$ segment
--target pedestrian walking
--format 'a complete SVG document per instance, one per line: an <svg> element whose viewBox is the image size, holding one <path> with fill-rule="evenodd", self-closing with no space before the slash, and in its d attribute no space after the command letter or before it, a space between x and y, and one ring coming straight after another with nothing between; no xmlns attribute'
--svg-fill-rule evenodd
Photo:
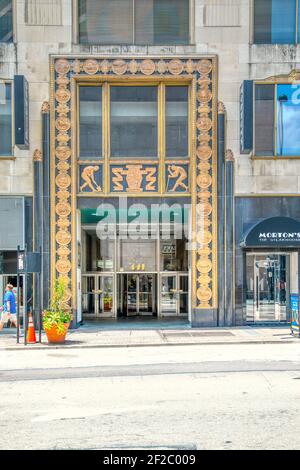
<svg viewBox="0 0 300 470"><path fill-rule="evenodd" d="M5 291L5 293L3 303L3 310L1 315L0 326L0 332L3 328L5 323L7 323L9 319L11 325L17 326L17 321L16 302L12 284L7 284Z"/></svg>

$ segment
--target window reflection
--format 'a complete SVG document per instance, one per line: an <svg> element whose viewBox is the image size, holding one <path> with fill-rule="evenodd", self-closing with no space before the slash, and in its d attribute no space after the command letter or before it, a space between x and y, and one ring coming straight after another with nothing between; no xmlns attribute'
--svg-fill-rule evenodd
<svg viewBox="0 0 300 470"><path fill-rule="evenodd" d="M281 156L296 156L300 155L300 85L278 85L277 90L277 154Z"/></svg>
<svg viewBox="0 0 300 470"><path fill-rule="evenodd" d="M11 83L5 83L0 85L0 127L1 131L0 138L0 156L12 156L12 112L11 89Z"/></svg>
<svg viewBox="0 0 300 470"><path fill-rule="evenodd" d="M83 239L83 243L85 248L85 259L83 265L84 271L89 272L109 272L113 271L114 267L114 240L107 239L103 240L99 240L96 234L91 234L87 232L84 232L85 235Z"/></svg>
<svg viewBox="0 0 300 470"><path fill-rule="evenodd" d="M187 239L181 239L177 240L172 237L170 240L161 240L161 257L160 255L161 263L161 271L179 271L183 272L188 271L188 252L186 248Z"/></svg>
<svg viewBox="0 0 300 470"><path fill-rule="evenodd" d="M271 44L271 43L284 44L294 44L296 41L296 16L298 0L285 0L284 2L281 0L255 0L254 5L254 43Z"/></svg>
<svg viewBox="0 0 300 470"><path fill-rule="evenodd" d="M6 42L4 43L12 42L13 40L13 25L12 4L13 4L11 0L0 0L0 42Z"/></svg>

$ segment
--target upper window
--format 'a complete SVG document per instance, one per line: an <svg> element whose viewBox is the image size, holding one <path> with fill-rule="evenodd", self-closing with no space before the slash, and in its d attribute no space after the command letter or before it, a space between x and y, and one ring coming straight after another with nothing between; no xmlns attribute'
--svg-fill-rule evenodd
<svg viewBox="0 0 300 470"><path fill-rule="evenodd" d="M79 105L80 127L80 133L79 146L80 158L93 158L102 156L102 86L81 86L79 89Z"/></svg>
<svg viewBox="0 0 300 470"><path fill-rule="evenodd" d="M0 0L0 42L12 42L13 40L13 30L12 9L12 1L10 0Z"/></svg>
<svg viewBox="0 0 300 470"><path fill-rule="evenodd" d="M79 39L80 43L92 44L143 44L156 45L189 44L189 4L190 0L78 0L79 22Z"/></svg>
<svg viewBox="0 0 300 470"><path fill-rule="evenodd" d="M264 156L295 157L300 155L300 85L281 84L277 85L273 84L263 85L258 84L255 88L255 156Z"/></svg>
<svg viewBox="0 0 300 470"><path fill-rule="evenodd" d="M254 43L259 44L294 44L300 42L299 21L300 17L299 0L254 0Z"/></svg>
<svg viewBox="0 0 300 470"><path fill-rule="evenodd" d="M164 158L189 158L188 124L189 106L189 87L185 85L167 85L163 84L155 85L112 85L79 85L79 118L78 129L79 133L78 144L78 156L80 160L100 159L104 157L109 157L117 159L144 158L156 158L160 155ZM104 107L102 103L110 104Z"/></svg>
<svg viewBox="0 0 300 470"><path fill-rule="evenodd" d="M157 157L158 140L157 125L158 114L157 93L157 87L153 86L113 86L110 93L111 101L111 107L110 111L111 121L111 142L110 144L112 157Z"/></svg>
<svg viewBox="0 0 300 470"><path fill-rule="evenodd" d="M0 83L0 156L12 156L12 108L11 87L12 89L11 83Z"/></svg>
<svg viewBox="0 0 300 470"><path fill-rule="evenodd" d="M167 86L166 89L166 156L169 157L188 156L188 86Z"/></svg>

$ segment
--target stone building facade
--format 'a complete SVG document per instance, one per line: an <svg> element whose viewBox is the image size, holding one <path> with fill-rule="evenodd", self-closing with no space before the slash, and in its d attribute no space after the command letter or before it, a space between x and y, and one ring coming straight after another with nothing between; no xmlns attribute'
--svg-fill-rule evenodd
<svg viewBox="0 0 300 470"><path fill-rule="evenodd" d="M34 223L27 230L28 234L40 220L51 237L51 247L45 248L45 272L44 287L48 281L47 276L65 275L69 280L69 298L79 297L73 311L82 310L82 296L97 290L103 291L106 287L83 284L99 280L81 280L82 273L76 262L79 241L76 237L75 219L80 210L94 209L101 195L90 203L88 197L80 198L81 203L76 206L76 188L62 200L72 206L70 241L57 243L57 191L53 186L58 175L52 167L59 164L55 160L56 132L69 133L69 127L55 129L55 119L71 119L71 131L75 129L77 117L72 109L58 113L54 95L59 88L73 93L71 79L84 75L83 80L114 74L123 80L128 74L135 75L138 80L147 77L156 80L180 77L202 82L195 94L208 87L212 94L210 104L205 108L206 98L196 100L189 106L202 107L199 116L190 116L197 133L197 118L211 119L213 125L209 129L201 128L198 136L191 134L195 166L197 162L196 148L198 140L202 145L206 134L210 136L212 153L211 168L206 173L212 177L211 193L198 201L211 206L212 214L205 215L211 242L202 252L191 254L189 278L189 318L194 326L215 325L237 325L255 321L289 321L293 296L298 294L298 240L296 235L288 240L275 234L289 233L291 220L300 222L298 203L300 188L300 149L298 155L263 155L255 150L255 137L262 139L259 133L259 124L252 124L252 112L255 118L265 111L266 99L259 109L257 85L281 86L293 84L298 77L297 72L300 68L300 49L298 44L258 43L255 39L255 0L189 0L189 39L186 44L137 45L96 43L83 45L80 40L78 2L74 0L12 0L12 5L13 41L0 43L0 84L14 79L15 75L25 76L29 86L29 147L23 148L13 145L12 154L0 159L0 197L25 197L27 211L32 210ZM34 212L39 203L39 195L34 193L43 179L43 160L48 144L49 148L50 187L47 196L52 197L49 219L43 209L38 215ZM247 234L264 220L266 224L262 233L272 233L274 240L247 244ZM97 308L97 317L101 316L104 301L99 299L89 304L91 309ZM119 270L114 281L114 302L117 302ZM73 268L57 270L58 261L68 262ZM114 61L120 61L118 67L126 66L126 72L112 70ZM199 193L196 181L193 187L191 179L191 199ZM141 66L149 67L148 58L155 70L144 73ZM251 140L250 149L243 149L243 139ZM158 275L148 285L147 289L153 291ZM240 92L248 82L247 100ZM166 64L166 71L159 71L159 62ZM200 222L195 212L194 219L196 230ZM198 176L203 177L206 169L202 166ZM163 292L162 283L157 289L157 295ZM50 128L49 143L46 138L48 124ZM177 293L186 290L181 286L176 286ZM107 190L107 197L110 201L114 195ZM110 71L105 71L104 63L109 63ZM168 196L163 190L160 195L163 200ZM137 70L134 74L128 71L136 65ZM274 91L274 102L281 103ZM211 70L203 70L211 62ZM76 317L79 323L82 319L81 313ZM205 261L209 262L210 267L204 268ZM162 303L161 299L156 309L160 310ZM274 229L269 232L269 221ZM60 102L69 106L68 100ZM278 122L273 129L278 132ZM180 314L180 304L175 313Z"/></svg>

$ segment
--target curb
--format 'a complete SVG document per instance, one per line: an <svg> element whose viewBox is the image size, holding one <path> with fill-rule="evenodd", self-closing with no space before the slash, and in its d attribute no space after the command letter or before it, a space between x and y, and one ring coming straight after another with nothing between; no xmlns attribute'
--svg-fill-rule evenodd
<svg viewBox="0 0 300 470"><path fill-rule="evenodd" d="M179 343L149 343L145 344L141 343L131 344L120 344L103 345L99 344L91 345L67 345L69 344L53 346L55 345L33 346L26 346L22 345L18 346L0 348L0 350L11 351L22 351L26 350L29 351L67 349L67 350L72 349L95 349L114 348L112 349L121 348L138 348L147 347L184 346L197 346L236 345L275 344L290 344L294 343L297 338L292 338L288 340L277 341L279 340L257 340L229 342L205 342L197 343L193 342Z"/></svg>

